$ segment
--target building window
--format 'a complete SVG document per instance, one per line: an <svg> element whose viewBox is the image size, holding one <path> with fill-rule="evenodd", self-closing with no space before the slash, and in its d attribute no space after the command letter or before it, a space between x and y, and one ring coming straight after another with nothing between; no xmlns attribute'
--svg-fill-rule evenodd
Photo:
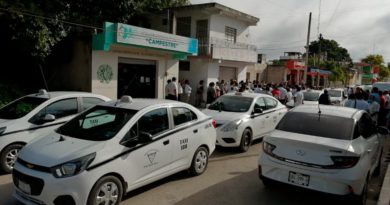
<svg viewBox="0 0 390 205"><path fill-rule="evenodd" d="M263 54L258 54L258 59L257 61L260 65L262 62Z"/></svg>
<svg viewBox="0 0 390 205"><path fill-rule="evenodd" d="M190 37L191 37L191 17L179 17L181 18L177 18L177 25L176 34L181 36Z"/></svg>
<svg viewBox="0 0 390 205"><path fill-rule="evenodd" d="M182 71L190 71L190 62L188 61L179 61L179 70Z"/></svg>
<svg viewBox="0 0 390 205"><path fill-rule="evenodd" d="M198 20L196 23L196 37L198 40L198 55L207 55L209 50L208 51L209 46L208 35L208 20Z"/></svg>
<svg viewBox="0 0 390 205"><path fill-rule="evenodd" d="M226 26L225 29L225 37L228 42L231 42L236 43L236 41L237 29Z"/></svg>
<svg viewBox="0 0 390 205"><path fill-rule="evenodd" d="M247 72L246 75L246 80L250 80L250 72Z"/></svg>

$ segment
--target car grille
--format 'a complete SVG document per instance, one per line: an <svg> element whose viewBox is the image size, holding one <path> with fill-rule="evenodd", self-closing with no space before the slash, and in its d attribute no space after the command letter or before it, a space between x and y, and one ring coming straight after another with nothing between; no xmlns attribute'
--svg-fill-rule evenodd
<svg viewBox="0 0 390 205"><path fill-rule="evenodd" d="M44 186L44 182L42 179L34 177L24 174L20 172L15 169L14 168L12 173L13 181L16 187L19 187L19 181L21 181L24 183L29 185L31 190L31 193L26 193L28 194L32 194L30 195L36 196L40 195Z"/></svg>
<svg viewBox="0 0 390 205"><path fill-rule="evenodd" d="M19 158L17 158L17 162L24 166L25 167L26 167L33 170L49 173L51 173L51 172L50 168L42 166L29 163Z"/></svg>

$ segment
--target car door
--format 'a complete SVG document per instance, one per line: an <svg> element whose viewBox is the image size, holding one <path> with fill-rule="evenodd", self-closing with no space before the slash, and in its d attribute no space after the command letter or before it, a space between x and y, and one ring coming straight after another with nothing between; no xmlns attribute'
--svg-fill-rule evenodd
<svg viewBox="0 0 390 205"><path fill-rule="evenodd" d="M271 132L275 128L277 123L278 123L279 112L276 111L276 109L278 102L277 100L268 97L264 97L264 99L266 106L266 110L264 111L265 117L266 133Z"/></svg>
<svg viewBox="0 0 390 205"><path fill-rule="evenodd" d="M134 150L124 157L129 171L127 174L126 179L128 179L129 187L137 187L159 179L167 175L171 169L173 141L170 134L168 133L170 129L168 113L168 107L164 107L151 110L142 115L130 129L128 133L123 141L127 141L131 139L135 139L139 140L139 145L137 141L133 146L129 146ZM151 140L140 139L146 135L150 135Z"/></svg>
<svg viewBox="0 0 390 205"><path fill-rule="evenodd" d="M30 135L39 136L45 135L59 126L68 121L76 115L80 111L79 106L77 98L67 98L65 99L61 99L51 103L42 109L36 114L31 118L29 120L30 125L29 132ZM49 121L45 121L44 118L48 114L53 115L56 119Z"/></svg>
<svg viewBox="0 0 390 205"><path fill-rule="evenodd" d="M200 125L194 125L198 119L197 115L193 111L188 108L184 107L171 107L173 123L173 131L172 135L173 143L173 162L174 169L186 166L192 159L192 155L200 144L201 137L199 136L204 126Z"/></svg>
<svg viewBox="0 0 390 205"><path fill-rule="evenodd" d="M264 135L266 132L267 134L266 119L266 115L265 113L267 109L265 102L264 97L259 97L261 98L257 98L254 105L254 110L257 109L262 109L263 113L254 113L256 114L252 115L253 127L253 137L256 138L257 138Z"/></svg>
<svg viewBox="0 0 390 205"><path fill-rule="evenodd" d="M374 169L380 154L381 148L380 150L380 145L378 133L375 131L376 129L375 125L371 117L366 113L362 115L362 116L358 123L358 128L360 133L361 133L365 140L365 148L364 153L368 156L369 162L369 166L371 167L371 171L375 170Z"/></svg>

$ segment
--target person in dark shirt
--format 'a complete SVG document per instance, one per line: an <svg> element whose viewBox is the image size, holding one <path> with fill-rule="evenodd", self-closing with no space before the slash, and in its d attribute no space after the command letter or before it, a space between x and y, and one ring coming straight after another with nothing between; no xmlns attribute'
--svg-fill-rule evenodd
<svg viewBox="0 0 390 205"><path fill-rule="evenodd" d="M318 101L319 101L319 104L329 105L331 104L330 97L328 94L328 91L325 89L323 94L321 94Z"/></svg>

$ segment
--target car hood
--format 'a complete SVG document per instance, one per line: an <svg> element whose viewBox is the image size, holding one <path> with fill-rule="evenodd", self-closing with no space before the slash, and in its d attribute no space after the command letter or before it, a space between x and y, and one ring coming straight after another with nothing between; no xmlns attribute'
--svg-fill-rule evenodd
<svg viewBox="0 0 390 205"><path fill-rule="evenodd" d="M7 126L11 123L13 123L11 122L15 120L1 119L0 120L0 128L3 127Z"/></svg>
<svg viewBox="0 0 390 205"><path fill-rule="evenodd" d="M318 103L318 101L304 101L304 104L307 105L317 105Z"/></svg>
<svg viewBox="0 0 390 205"><path fill-rule="evenodd" d="M224 111L220 112L216 110L212 110L206 109L202 111L205 114L212 117L216 122L218 124L224 124L231 121L245 118L250 116L246 113L228 112Z"/></svg>
<svg viewBox="0 0 390 205"><path fill-rule="evenodd" d="M105 143L100 141L93 141L83 140L75 138L70 137L66 137L56 133L52 133L52 134L37 140L29 144L23 148L19 154L19 157L23 160L33 164L40 165L46 167L51 167L73 160L87 155L95 152L104 148Z"/></svg>

